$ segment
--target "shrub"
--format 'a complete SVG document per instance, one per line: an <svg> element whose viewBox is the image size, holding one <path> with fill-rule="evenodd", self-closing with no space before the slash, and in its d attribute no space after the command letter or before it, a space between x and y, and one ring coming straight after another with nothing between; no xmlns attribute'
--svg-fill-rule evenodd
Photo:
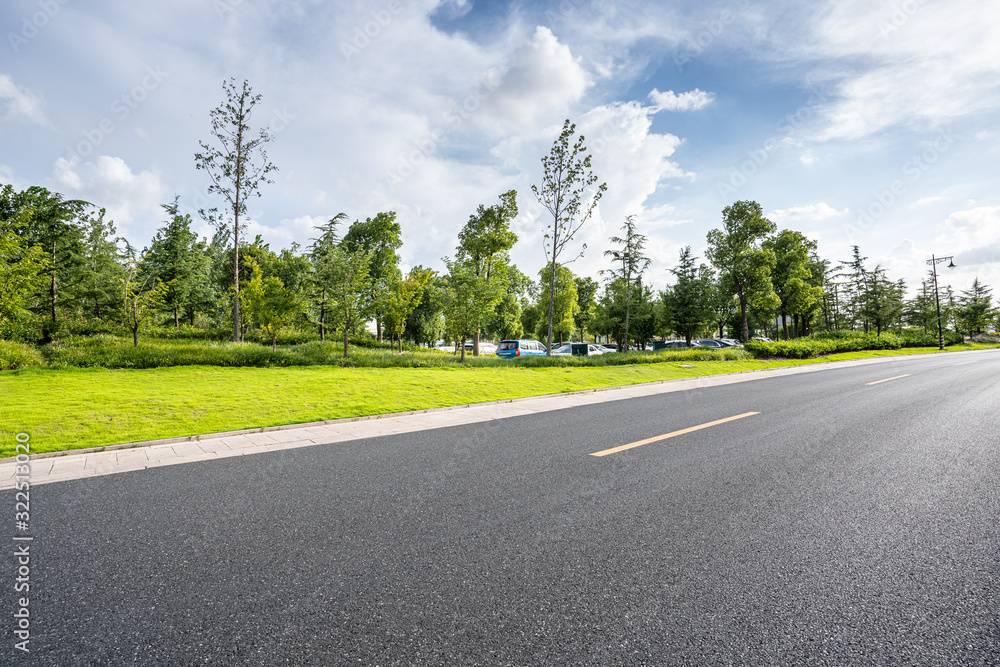
<svg viewBox="0 0 1000 667"><path fill-rule="evenodd" d="M14 370L43 364L44 360L42 356L34 347L22 343L0 340L0 370Z"/></svg>

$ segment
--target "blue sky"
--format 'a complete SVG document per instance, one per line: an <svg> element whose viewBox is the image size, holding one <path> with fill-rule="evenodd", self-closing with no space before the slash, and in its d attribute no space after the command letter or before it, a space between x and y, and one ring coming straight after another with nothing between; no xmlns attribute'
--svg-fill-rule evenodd
<svg viewBox="0 0 1000 667"><path fill-rule="evenodd" d="M404 232L403 263L441 268L469 214L511 188L520 192L515 263L532 276L545 263L540 244L545 222L528 188L540 180L540 162L567 117L587 136L597 174L609 187L598 213L580 232L588 251L572 270L594 276L606 265L603 252L627 215L636 215L654 261L648 277L662 288L682 246L704 254L706 231L718 225L723 207L739 199L756 199L778 226L806 232L828 260L848 259L851 245L916 288L931 254L954 255L958 267L945 279L962 290L977 276L990 285L1000 283L1000 198L997 192L1000 100L1000 6L987 0L947 3L942 0L774 2L486 2L482 0L391 0L371 2L168 0L154 4L117 1L9 0L0 8L0 180L22 188L36 183L107 208L122 234L142 247L164 221L160 205L177 197L187 213L215 203L203 193L208 178L193 166L199 140L209 140L209 111L222 101L221 81L247 78L263 99L254 122L275 131L268 155L280 171L251 206L252 230L277 248L309 243L313 226L343 211L353 220L395 209Z"/></svg>

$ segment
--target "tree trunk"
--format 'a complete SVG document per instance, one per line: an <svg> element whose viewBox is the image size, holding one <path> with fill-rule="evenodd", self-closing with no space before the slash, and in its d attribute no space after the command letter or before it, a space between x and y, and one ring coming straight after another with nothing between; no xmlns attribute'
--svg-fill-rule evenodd
<svg viewBox="0 0 1000 667"><path fill-rule="evenodd" d="M348 352L349 324L349 320L345 320L344 329L344 340L343 338L344 348L343 357L345 360L348 359Z"/></svg>
<svg viewBox="0 0 1000 667"><path fill-rule="evenodd" d="M780 312L782 320L784 340L787 341L789 340L789 332L787 322L787 313L783 308Z"/></svg>
<svg viewBox="0 0 1000 667"><path fill-rule="evenodd" d="M276 352L276 332L275 332L273 333L272 334L272 352Z"/></svg>
<svg viewBox="0 0 1000 667"><path fill-rule="evenodd" d="M56 306L57 294L56 269L56 244L53 240L52 257L52 274L50 288L51 312L51 319L54 324L57 320Z"/></svg>
<svg viewBox="0 0 1000 667"><path fill-rule="evenodd" d="M376 326L377 342L382 343L383 341L382 328L380 319L376 316Z"/></svg>
<svg viewBox="0 0 1000 667"><path fill-rule="evenodd" d="M745 344L750 338L747 314L747 300L741 288L737 293L740 306L743 341Z"/></svg>
<svg viewBox="0 0 1000 667"><path fill-rule="evenodd" d="M474 335L473 344L473 356L478 358L479 354L480 336L480 331L481 330L477 329Z"/></svg>
<svg viewBox="0 0 1000 667"><path fill-rule="evenodd" d="M460 342L460 362L464 364L465 358L465 339L463 335Z"/></svg>
<svg viewBox="0 0 1000 667"><path fill-rule="evenodd" d="M319 328L319 333L321 342L325 341L325 308L326 294L326 290L324 287L322 294L321 311L320 315Z"/></svg>
<svg viewBox="0 0 1000 667"><path fill-rule="evenodd" d="M179 329L179 311L177 306L175 305L173 309L174 319L175 325L175 329Z"/></svg>
<svg viewBox="0 0 1000 667"><path fill-rule="evenodd" d="M238 229L238 217L237 215L235 224L234 241L234 286L235 290L234 297L234 311L233 315L234 319L234 342L241 342L241 327L239 303L239 268Z"/></svg>
<svg viewBox="0 0 1000 667"><path fill-rule="evenodd" d="M138 343L138 325L137 325L133 327L132 326L133 339L134 347L137 347Z"/></svg>
<svg viewBox="0 0 1000 667"><path fill-rule="evenodd" d="M548 330L546 346L546 356L551 356L551 352L553 331L554 301L554 283L556 262L555 251L555 243L557 239L553 237L553 254L550 266L550 299L548 317Z"/></svg>

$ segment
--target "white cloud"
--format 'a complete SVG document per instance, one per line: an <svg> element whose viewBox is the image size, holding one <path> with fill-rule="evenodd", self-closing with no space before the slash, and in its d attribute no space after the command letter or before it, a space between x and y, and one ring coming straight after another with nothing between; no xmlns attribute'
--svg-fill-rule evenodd
<svg viewBox="0 0 1000 667"><path fill-rule="evenodd" d="M0 74L0 100L7 101L7 111L4 118L8 121L33 124L45 127L51 125L45 114L45 101L42 96L34 92L16 85L10 76L5 74Z"/></svg>
<svg viewBox="0 0 1000 667"><path fill-rule="evenodd" d="M802 221L820 221L835 217L843 216L849 213L848 209L840 211L830 206L824 202L820 203L786 209L776 210L770 213L769 216L773 221L779 224L792 223Z"/></svg>
<svg viewBox="0 0 1000 667"><path fill-rule="evenodd" d="M509 66L499 77L499 83L494 91L486 97L483 103L484 117L495 130L517 130L549 123L567 115L571 105L579 101L591 83L589 76L567 46L561 43L548 28L538 25L530 43L514 52Z"/></svg>
<svg viewBox="0 0 1000 667"><path fill-rule="evenodd" d="M132 242L140 245L148 243L163 218L162 204L168 201L169 193L159 174L153 171L134 173L122 158L102 155L91 162L80 163L77 159L59 158L55 163L52 177L55 189L64 192L69 196L88 201L99 207L106 208L109 217Z"/></svg>
<svg viewBox="0 0 1000 667"><path fill-rule="evenodd" d="M910 206L913 208L922 207L939 201L943 201L945 197L937 196L930 197L923 197L919 199Z"/></svg>
<svg viewBox="0 0 1000 667"><path fill-rule="evenodd" d="M698 110L705 108L715 100L715 94L697 89L679 94L675 94L672 90L661 92L654 88L648 95L653 104L653 108L656 112L661 111L676 111L680 112Z"/></svg>
<svg viewBox="0 0 1000 667"><path fill-rule="evenodd" d="M939 128L959 118L1000 110L1000 6L990 0L971 0L963 4L960 12L948 3L872 3L865 0L830 0L813 12L812 30L801 31L806 40L792 38L793 45L788 51L792 58L813 57L825 62L813 72L835 87L836 92L824 109L824 125L817 133L818 139L861 139L892 127ZM776 42L790 38L788 34L774 35L777 50L786 48Z"/></svg>

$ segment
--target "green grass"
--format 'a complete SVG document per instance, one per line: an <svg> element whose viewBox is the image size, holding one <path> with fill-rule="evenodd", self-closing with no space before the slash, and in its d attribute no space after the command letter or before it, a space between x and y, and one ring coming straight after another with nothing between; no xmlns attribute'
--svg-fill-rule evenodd
<svg viewBox="0 0 1000 667"><path fill-rule="evenodd" d="M0 417L0 457L13 455L15 433L30 433L33 454L223 431L387 413L657 381L822 362L818 360L698 360L691 350L678 355L643 355L644 363L611 366L583 365L600 359L532 359L524 363L481 359L464 366L454 363L432 367L354 368L315 366L280 368L228 368L205 366L184 366L149 369L57 368L37 367L0 373L0 395L4 395L4 409ZM897 354L901 351L837 353L828 359L852 359ZM993 345L960 345L948 350L985 349ZM934 352L936 348L909 348L907 354Z"/></svg>

